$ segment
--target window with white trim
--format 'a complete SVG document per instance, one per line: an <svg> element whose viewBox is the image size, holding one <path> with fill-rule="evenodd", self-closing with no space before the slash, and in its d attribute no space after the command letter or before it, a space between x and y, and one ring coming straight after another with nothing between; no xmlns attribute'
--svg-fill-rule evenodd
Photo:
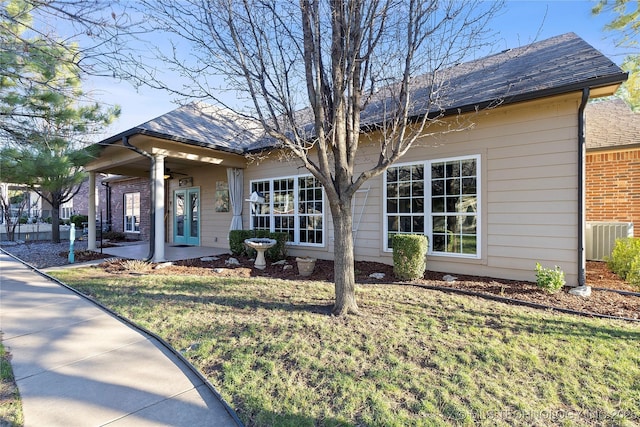
<svg viewBox="0 0 640 427"><path fill-rule="evenodd" d="M256 204L252 206L251 219L251 229L265 229L274 232L286 232L289 236L289 243L293 244L313 246L319 246L324 244L324 199L321 183L311 175L285 177L251 182L251 192L261 193L265 200L264 204Z"/></svg>
<svg viewBox="0 0 640 427"><path fill-rule="evenodd" d="M124 231L129 232L140 233L140 224L139 220L140 216L140 195L139 191L134 193L124 193Z"/></svg>
<svg viewBox="0 0 640 427"><path fill-rule="evenodd" d="M69 200L61 205L59 209L59 218L62 219L70 219L73 214L73 200Z"/></svg>
<svg viewBox="0 0 640 427"><path fill-rule="evenodd" d="M425 234L429 239L429 253L477 258L480 256L479 235L479 207L480 181L479 176L480 156L461 157L398 165L388 168L384 179L385 215L385 233L387 238L384 250L391 250L393 234Z"/></svg>

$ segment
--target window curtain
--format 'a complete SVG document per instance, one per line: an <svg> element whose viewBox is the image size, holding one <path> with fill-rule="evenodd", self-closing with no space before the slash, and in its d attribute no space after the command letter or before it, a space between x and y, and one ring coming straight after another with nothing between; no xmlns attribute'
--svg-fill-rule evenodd
<svg viewBox="0 0 640 427"><path fill-rule="evenodd" d="M241 230L243 227L242 219L243 199L243 169L235 168L227 168L227 175L229 187L229 199L233 215L230 227L230 230Z"/></svg>

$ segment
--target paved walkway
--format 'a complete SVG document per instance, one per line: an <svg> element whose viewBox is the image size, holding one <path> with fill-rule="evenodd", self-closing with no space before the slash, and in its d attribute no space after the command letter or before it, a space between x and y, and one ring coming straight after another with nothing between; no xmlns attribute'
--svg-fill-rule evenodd
<svg viewBox="0 0 640 427"><path fill-rule="evenodd" d="M88 300L34 271L0 250L0 328L3 334L3 343L12 355L12 365L22 400L25 426L234 426L241 425L213 391L179 358L155 339L131 327Z"/></svg>

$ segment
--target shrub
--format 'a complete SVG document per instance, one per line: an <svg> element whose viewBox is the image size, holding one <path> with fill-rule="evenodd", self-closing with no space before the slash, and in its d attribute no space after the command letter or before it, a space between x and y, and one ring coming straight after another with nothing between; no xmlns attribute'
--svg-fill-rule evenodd
<svg viewBox="0 0 640 427"><path fill-rule="evenodd" d="M127 260L122 263L123 267L126 271L140 273L145 273L151 271L153 266L149 263L145 261L141 260Z"/></svg>
<svg viewBox="0 0 640 427"><path fill-rule="evenodd" d="M609 267L612 271L620 276L624 280L637 287L640 287L640 238L624 238L622 239L617 239L611 256L607 261Z"/></svg>
<svg viewBox="0 0 640 427"><path fill-rule="evenodd" d="M540 263L536 263L536 267L535 269L536 273L537 285L548 293L552 294L558 292L565 284L565 273L557 266L552 269L542 267Z"/></svg>
<svg viewBox="0 0 640 427"><path fill-rule="evenodd" d="M638 254L631 263L631 267L626 279L630 284L634 286L640 290L640 254Z"/></svg>
<svg viewBox="0 0 640 427"><path fill-rule="evenodd" d="M271 260L278 260L286 258L286 243L288 240L288 233L277 232L273 233L267 230L232 230L229 234L229 238L230 250L234 256L245 255L251 257L255 256L255 250L248 248L244 245L244 240L255 237L260 238L269 238L277 241L276 245L269 249L265 253L265 257Z"/></svg>
<svg viewBox="0 0 640 427"><path fill-rule="evenodd" d="M84 215L72 215L70 219L71 223L75 224L75 228L78 230L82 230L83 228L83 223L88 223L88 216Z"/></svg>
<svg viewBox="0 0 640 427"><path fill-rule="evenodd" d="M428 241L425 235L395 234L392 242L393 250L393 257L394 273L397 278L403 280L413 280L423 277L426 269L426 254L428 247Z"/></svg>
<svg viewBox="0 0 640 427"><path fill-rule="evenodd" d="M124 241L126 240L126 236L124 233L115 231L107 231L109 232L105 232L102 234L102 238L105 239L112 241Z"/></svg>

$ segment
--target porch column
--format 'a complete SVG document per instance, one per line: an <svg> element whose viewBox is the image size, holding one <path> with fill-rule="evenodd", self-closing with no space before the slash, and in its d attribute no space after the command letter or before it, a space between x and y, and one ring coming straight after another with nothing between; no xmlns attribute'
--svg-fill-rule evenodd
<svg viewBox="0 0 640 427"><path fill-rule="evenodd" d="M96 199L95 195L96 185L96 172L89 172L88 193L88 233L87 240L88 238L87 247L88 250L96 250Z"/></svg>
<svg viewBox="0 0 640 427"><path fill-rule="evenodd" d="M153 186L154 198L154 205L152 208L154 211L155 223L150 226L154 227L154 251L153 262L160 262L165 261L165 237L164 214L165 209L164 200L164 176L165 164L164 162L165 156L161 155L155 155L155 162Z"/></svg>

